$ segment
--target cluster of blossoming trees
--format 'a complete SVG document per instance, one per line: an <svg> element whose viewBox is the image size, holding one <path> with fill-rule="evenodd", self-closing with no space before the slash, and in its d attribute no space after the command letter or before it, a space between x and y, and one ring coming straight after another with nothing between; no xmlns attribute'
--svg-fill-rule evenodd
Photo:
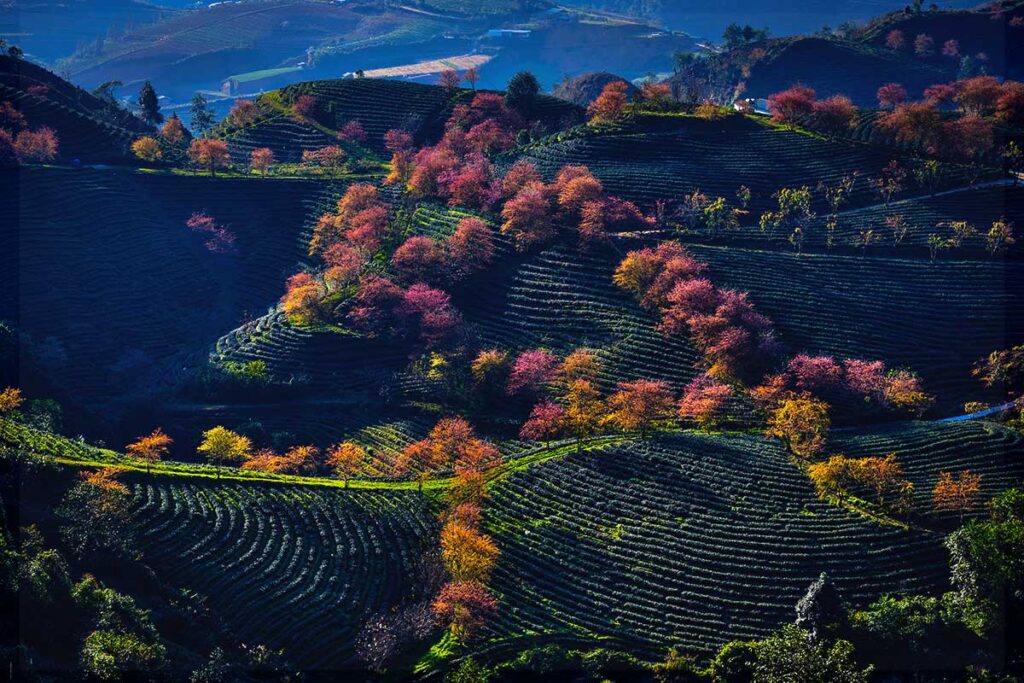
<svg viewBox="0 0 1024 683"><path fill-rule="evenodd" d="M999 125L1018 127L1024 124L1024 83L1010 80L1002 82L991 76L975 76L946 83L939 83L926 88L921 101L910 101L906 88L895 82L883 84L877 91L878 104L883 113L877 121L880 128L890 134L893 140L923 150L932 155L959 161L983 160L992 152L995 141L994 126ZM846 96L837 95L819 101L813 89L798 84L768 97L769 110L777 123L805 126L831 134L839 134L856 126L858 110Z"/></svg>
<svg viewBox="0 0 1024 683"><path fill-rule="evenodd" d="M59 138L52 128L45 126L31 127L24 114L8 101L0 101L0 166L18 162L27 163L31 162L42 163L54 160L58 154ZM32 86L38 88L46 88L46 86Z"/></svg>

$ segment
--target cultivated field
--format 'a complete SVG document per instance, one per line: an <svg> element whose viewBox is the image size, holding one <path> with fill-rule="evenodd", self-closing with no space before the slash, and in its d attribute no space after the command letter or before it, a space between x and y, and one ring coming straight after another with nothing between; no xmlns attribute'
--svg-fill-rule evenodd
<svg viewBox="0 0 1024 683"><path fill-rule="evenodd" d="M163 579L207 597L207 603L244 642L285 649L285 659L304 669L338 668L354 662L354 641L365 620L416 596L416 576L425 545L436 531L434 519L423 497L410 492L345 492L292 487L150 481L134 484L134 521L142 532L140 544L146 561Z"/></svg>
<svg viewBox="0 0 1024 683"><path fill-rule="evenodd" d="M496 486L487 509L488 525L503 551L494 584L508 604L490 633L496 641L529 633L611 637L662 646L677 645L706 654L727 640L757 638L793 618L794 605L821 571L827 571L848 604L863 605L882 594L900 591L938 593L947 588L947 556L940 534L883 526L817 500L807 480L776 445L755 436L709 436L684 434L658 437L650 443L625 443L549 461L513 474ZM1022 439L999 429L989 435L978 425L944 426L922 425L852 436L835 444L849 455L876 455L895 449L919 491L929 491L940 468L962 468L964 452L972 452L972 464L983 464L989 492L1021 476ZM925 493L918 502L927 509Z"/></svg>

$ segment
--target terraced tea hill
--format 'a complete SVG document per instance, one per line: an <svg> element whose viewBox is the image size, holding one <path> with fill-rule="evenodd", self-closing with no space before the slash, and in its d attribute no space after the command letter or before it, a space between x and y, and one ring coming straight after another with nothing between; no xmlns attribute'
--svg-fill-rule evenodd
<svg viewBox="0 0 1024 683"><path fill-rule="evenodd" d="M173 382L190 359L202 361L210 344L248 315L258 315L279 298L283 282L304 254L300 238L308 209L317 203L330 186L298 181L267 181L255 195L251 180L44 169L10 170L3 183L13 182L21 192L3 195L0 204L5 239L17 247L3 254L1 317L14 320L22 333L30 334L40 361L70 394L85 404L98 399L120 399L137 390L150 391ZM190 233L184 223L193 211L206 211L236 236L234 253L214 254L205 248L202 236Z"/></svg>
<svg viewBox="0 0 1024 683"><path fill-rule="evenodd" d="M523 155L537 164L546 176L553 176L562 165L585 164L598 176L609 192L637 201L650 202L656 199L679 199L698 188L712 196L724 196L733 202L737 188L744 184L754 192L750 208L756 214L772 205L771 195L781 187L816 186L819 181L835 184L845 175L859 170L864 178L874 177L894 156L893 152L837 141L828 141L805 134L776 128L743 117L730 117L720 123L677 117L659 126L660 132L612 132L538 144L527 149ZM866 181L862 181L852 197L853 205L874 203L875 199Z"/></svg>
<svg viewBox="0 0 1024 683"><path fill-rule="evenodd" d="M971 258L987 258L983 251L986 246L985 233L994 221L1004 219L1017 224L1024 215L1024 188L1001 183L996 185L986 184L978 188L915 197L893 201L888 208L881 204L841 212L835 235L835 246L851 248L860 232L867 229L873 229L877 240L868 251L868 256L879 249L892 256L906 255L921 258L926 252L929 235L935 233L947 239L953 235L950 228L939 224L954 221L967 221L978 229L977 234L964 240L964 247L971 250ZM819 214L804 230L806 249L825 249L827 234L825 223L827 216ZM907 233L894 251L894 231L886 223L886 217L901 215L906 221ZM756 225L746 225L737 233L748 239L764 238ZM954 249L942 255L943 259L961 259L960 250ZM1021 248L1019 244L1010 250L1012 254L1018 254ZM779 233L776 238L780 243L788 237Z"/></svg>
<svg viewBox="0 0 1024 683"><path fill-rule="evenodd" d="M132 485L143 558L168 583L198 592L242 642L284 649L285 659L304 670L341 668L354 662L354 640L366 619L415 596L415 577L424 548L436 535L435 523L424 497L413 492L347 491L306 487L142 481Z"/></svg>
<svg viewBox="0 0 1024 683"><path fill-rule="evenodd" d="M922 375L927 390L938 397L935 413L958 414L965 400L999 400L998 396L988 394L970 372L975 362L991 351L1024 341L1020 292L1024 286L1024 263L987 260L967 261L860 257L822 254L795 254L776 251L691 245L691 252L711 265L712 278L722 285L748 291L759 309L774 320L782 341L794 352L823 353L884 360L892 367L907 366Z"/></svg>
<svg viewBox="0 0 1024 683"><path fill-rule="evenodd" d="M223 124L214 134L228 142L233 158L242 162L255 147L271 147L279 161L298 162L303 150L316 148L335 143L329 132L338 129L349 121L360 121L367 134L366 145L378 153L387 156L382 137L388 130L399 128L409 130L420 144L434 142L443 132L443 124L453 104L453 98L440 87L405 81L367 78L351 78L302 82L265 95L259 101L260 107L269 116L254 124L238 130ZM540 96L534 115L544 124L556 126L564 119L578 117L581 110L571 104L548 96ZM300 95L310 95L316 98L319 110L318 121L327 129L294 119L284 109ZM457 98L467 100L472 97L472 92L465 89Z"/></svg>
<svg viewBox="0 0 1024 683"><path fill-rule="evenodd" d="M564 354L580 345L600 349L608 370L603 380L609 386L615 382L639 378L667 379L677 390L694 376L698 354L686 341L676 338L666 338L654 329L655 318L639 309L634 302L611 282L611 275L622 256L616 249L580 254L574 243L563 243L525 257L507 259L492 267L484 281L474 284L472 291L459 296L458 306L486 343L510 349L544 346Z"/></svg>
<svg viewBox="0 0 1024 683"><path fill-rule="evenodd" d="M71 84L43 68L28 61L14 59L0 55L0 102L7 101L23 114L31 129L47 126L55 130L59 139L59 155L61 159L79 158L83 163L121 163L130 158L129 147L133 138L149 130L148 126L125 111L108 105L86 91Z"/></svg>
<svg viewBox="0 0 1024 683"><path fill-rule="evenodd" d="M855 607L890 592L942 592L948 585L947 555L940 534L883 526L817 500L805 476L776 445L756 436L709 436L687 433L661 436L649 443L627 442L547 461L514 473L495 486L485 517L502 551L493 583L507 602L491 632L492 642L527 634L616 637L706 654L728 640L757 638L793 618L794 605L820 571L827 571L844 599ZM896 449L920 491L927 491L939 467L960 467L960 455L974 449L994 484L1022 475L1022 443L1001 430L986 438L976 427L911 427L906 435L896 431L850 439L872 455L876 447ZM939 449L929 453L920 439L939 439Z"/></svg>

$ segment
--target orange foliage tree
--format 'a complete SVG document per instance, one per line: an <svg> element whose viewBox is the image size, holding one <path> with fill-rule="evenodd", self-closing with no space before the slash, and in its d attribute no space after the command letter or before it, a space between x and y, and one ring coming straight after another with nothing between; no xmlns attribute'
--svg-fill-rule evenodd
<svg viewBox="0 0 1024 683"><path fill-rule="evenodd" d="M158 427L148 435L139 438L126 446L126 453L133 458L145 461L148 474L152 463L160 460L168 454L169 448L173 443L173 439L166 434Z"/></svg>
<svg viewBox="0 0 1024 683"><path fill-rule="evenodd" d="M856 479L874 490L877 504L883 507L891 503L891 497L896 494L903 502L908 502L914 486L906 479L901 465L896 458L896 453L891 453L883 457L871 457L859 459Z"/></svg>
<svg viewBox="0 0 1024 683"><path fill-rule="evenodd" d="M599 431L607 415L605 406L601 399L600 393L594 383L585 379L576 379L571 382L565 395L566 408L563 422L565 431L575 437L578 453L582 448L584 442Z"/></svg>
<svg viewBox="0 0 1024 683"><path fill-rule="evenodd" d="M842 455L833 455L826 460L809 464L807 471L808 476L819 498L834 497L841 502L849 495L848 487L859 479L860 460L847 458Z"/></svg>
<svg viewBox="0 0 1024 683"><path fill-rule="evenodd" d="M350 442L342 442L330 448L327 454L327 462L344 481L345 488L349 488L349 482L351 478L362 471L366 464L367 454L365 450L357 444Z"/></svg>
<svg viewBox="0 0 1024 683"><path fill-rule="evenodd" d="M455 581L470 581L486 584L500 553L494 541L488 536L466 524L450 520L441 530L441 553L444 566Z"/></svg>
<svg viewBox="0 0 1024 683"><path fill-rule="evenodd" d="M947 510L959 512L961 523L965 513L978 505L982 475L973 473L969 470L963 470L955 478L952 473L945 471L939 472L939 478L933 490L933 499L934 507L938 510Z"/></svg>
<svg viewBox="0 0 1024 683"><path fill-rule="evenodd" d="M616 391L608 398L609 420L614 426L625 431L640 431L641 437L646 438L652 426L671 418L673 411L673 395L667 382L641 379L631 381L619 383Z"/></svg>
<svg viewBox="0 0 1024 683"><path fill-rule="evenodd" d="M588 113L591 123L612 123L618 121L624 116L628 100L628 84L624 81L614 81L607 84L600 94L588 108Z"/></svg>
<svg viewBox="0 0 1024 683"><path fill-rule="evenodd" d="M134 141L131 145L131 149L133 154L142 161L151 162L158 161L162 156L162 152L158 141L154 138L150 136L144 136Z"/></svg>
<svg viewBox="0 0 1024 683"><path fill-rule="evenodd" d="M785 399L769 415L767 435L780 439L791 453L800 457L809 457L824 448L826 435L830 425L827 403L807 395L797 395Z"/></svg>
<svg viewBox="0 0 1024 683"><path fill-rule="evenodd" d="M23 404L24 400L20 389L13 387L6 387L0 391L0 414L8 414L18 409Z"/></svg>
<svg viewBox="0 0 1024 683"><path fill-rule="evenodd" d="M211 139L195 139L188 148L188 155L191 161L199 167L209 170L211 176L215 176L217 169L226 168L230 162L230 156L227 144L223 141Z"/></svg>

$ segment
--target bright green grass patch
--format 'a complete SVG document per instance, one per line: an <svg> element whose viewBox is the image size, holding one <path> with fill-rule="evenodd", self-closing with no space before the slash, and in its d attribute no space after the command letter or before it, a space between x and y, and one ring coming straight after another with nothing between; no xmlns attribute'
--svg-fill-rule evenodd
<svg viewBox="0 0 1024 683"><path fill-rule="evenodd" d="M274 68L252 71L241 74L230 76L229 79L240 83L244 83L272 77L301 70L301 67L284 67Z"/></svg>

